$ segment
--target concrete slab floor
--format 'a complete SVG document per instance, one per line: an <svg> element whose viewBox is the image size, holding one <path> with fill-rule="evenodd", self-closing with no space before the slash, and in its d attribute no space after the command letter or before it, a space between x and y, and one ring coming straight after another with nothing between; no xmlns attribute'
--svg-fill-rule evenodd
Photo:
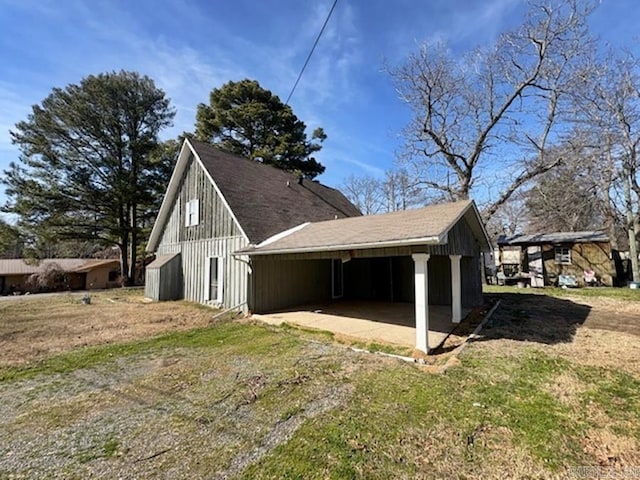
<svg viewBox="0 0 640 480"><path fill-rule="evenodd" d="M270 324L279 325L284 322L305 327L329 331L351 337L373 342L391 343L412 348L416 345L414 304L410 303L399 303L364 301L339 301L328 304L304 306L299 308L275 313L252 315L256 319ZM429 323L428 344L430 349L436 348L457 325L451 322L451 306L430 305L429 310ZM470 309L463 309L463 317L469 313Z"/></svg>

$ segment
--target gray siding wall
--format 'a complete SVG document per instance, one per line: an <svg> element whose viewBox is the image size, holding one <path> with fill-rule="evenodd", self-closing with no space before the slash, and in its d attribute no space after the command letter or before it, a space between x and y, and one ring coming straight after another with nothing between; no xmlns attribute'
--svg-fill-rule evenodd
<svg viewBox="0 0 640 480"><path fill-rule="evenodd" d="M462 303L464 307L473 307L483 305L482 283L481 260L477 257L465 257L463 256L461 260L462 294Z"/></svg>
<svg viewBox="0 0 640 480"><path fill-rule="evenodd" d="M271 258L254 258L253 262L252 285L259 288L252 288L250 308L254 313L263 313L302 304L325 301L331 299L331 262L327 260L283 260Z"/></svg>
<svg viewBox="0 0 640 480"><path fill-rule="evenodd" d="M479 245L466 219L462 218L449 232L446 244L380 248L345 251L256 256L252 257L253 267L252 290L250 308L257 313L276 310L295 305L323 301L331 298L331 263L329 259L347 256L353 259L345 265L345 293L352 298L374 298L398 301L414 301L414 267L411 253L427 253L431 255L428 265L429 271L429 303L436 305L451 305L451 271L450 254L462 255L461 267L463 306L468 307L482 304L482 293ZM382 262L364 261L381 257L395 257L386 271ZM385 294L384 288L390 291Z"/></svg>
<svg viewBox="0 0 640 480"><path fill-rule="evenodd" d="M162 266L147 268L145 287L145 296L157 301L175 300L182 297L183 287L182 277L181 256L177 255Z"/></svg>
<svg viewBox="0 0 640 480"><path fill-rule="evenodd" d="M232 308L247 302L248 274L247 259L233 257L232 253L248 245L247 241L202 168L192 157L183 177L171 214L164 228L158 248L157 254L181 253L181 258L184 299L200 303L206 303L208 257L224 257L223 288L223 307ZM195 198L199 199L199 223L195 226L185 227L186 203ZM155 281L152 274L151 282Z"/></svg>

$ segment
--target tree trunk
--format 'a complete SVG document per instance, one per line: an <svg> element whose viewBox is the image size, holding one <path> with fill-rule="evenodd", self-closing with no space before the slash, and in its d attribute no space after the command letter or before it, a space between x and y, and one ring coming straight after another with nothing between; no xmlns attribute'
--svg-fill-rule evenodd
<svg viewBox="0 0 640 480"><path fill-rule="evenodd" d="M631 262L632 272L632 277L634 282L640 282L640 271L638 261L638 252L635 228L635 218L633 210L633 205L631 191L631 181L628 168L624 166L623 170L626 210L627 224L629 244L629 254Z"/></svg>
<svg viewBox="0 0 640 480"><path fill-rule="evenodd" d="M129 247L129 243L128 234L124 233L121 236L121 240L119 245L120 251L120 266L123 286L129 285L129 280L128 276L129 270L129 255L128 251Z"/></svg>
<svg viewBox="0 0 640 480"><path fill-rule="evenodd" d="M129 257L130 236L129 235L130 231L128 213L126 210L126 204L119 204L119 217L120 243L119 245L121 254L120 265L121 263L121 275L123 279L123 286L127 286L131 285Z"/></svg>
<svg viewBox="0 0 640 480"><path fill-rule="evenodd" d="M130 237L131 241L130 253L131 259L129 266L129 271L128 275L133 286L136 282L136 274L137 252L138 237L137 220L137 207L134 203L131 208L131 233Z"/></svg>

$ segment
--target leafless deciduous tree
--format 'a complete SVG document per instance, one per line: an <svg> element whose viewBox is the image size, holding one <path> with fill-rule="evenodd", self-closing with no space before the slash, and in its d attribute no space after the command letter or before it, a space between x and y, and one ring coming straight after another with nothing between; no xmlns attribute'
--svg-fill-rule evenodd
<svg viewBox="0 0 640 480"><path fill-rule="evenodd" d="M371 176L363 176L351 175L344 180L340 189L355 206L365 215L369 215L379 213L384 210L384 200L381 181Z"/></svg>
<svg viewBox="0 0 640 480"><path fill-rule="evenodd" d="M413 119L404 132L406 147L402 161L412 176L435 197L452 200L469 198L474 186L481 181L496 183L500 174L509 173L498 195L484 211L488 218L521 187L533 178L554 168L562 161L550 148L559 140L569 107L569 93L575 85L575 76L582 59L592 48L586 22L593 7L591 3L576 0L531 3L526 19L519 29L503 34L492 48L473 51L461 59L455 58L445 45L424 45L401 66L391 71L401 98L410 105L414 113Z"/></svg>
<svg viewBox="0 0 640 480"><path fill-rule="evenodd" d="M609 171L610 195L618 192L622 198L621 202L628 238L633 280L640 283L640 273L637 238L640 231L640 183L639 179L640 163L640 61L630 55L617 58L612 52L605 61L595 69L591 65L583 76L584 84L577 90L576 101L581 107L582 121L600 133L600 147L603 163Z"/></svg>
<svg viewBox="0 0 640 480"><path fill-rule="evenodd" d="M363 176L351 175L344 180L341 190L351 202L359 208L362 213L366 215L403 210L423 205L425 199L421 191L404 169L386 171L383 180L370 176Z"/></svg>
<svg viewBox="0 0 640 480"><path fill-rule="evenodd" d="M385 178L381 181L381 185L384 201L385 211L389 212L403 210L424 205L425 201L425 197L420 189L415 182L403 168L396 170L390 170L385 173Z"/></svg>
<svg viewBox="0 0 640 480"><path fill-rule="evenodd" d="M486 228L491 239L495 241L502 235L509 236L528 231L528 214L525 202L525 197L523 192L517 192L507 201L501 205L487 223Z"/></svg>
<svg viewBox="0 0 640 480"><path fill-rule="evenodd" d="M581 150L573 153L566 152L562 155L564 162L551 171L541 175L534 181L534 185L524 194L526 210L529 223L527 228L532 232L577 231L596 230L603 228L602 204L603 200L597 183L598 175L598 167L597 158Z"/></svg>

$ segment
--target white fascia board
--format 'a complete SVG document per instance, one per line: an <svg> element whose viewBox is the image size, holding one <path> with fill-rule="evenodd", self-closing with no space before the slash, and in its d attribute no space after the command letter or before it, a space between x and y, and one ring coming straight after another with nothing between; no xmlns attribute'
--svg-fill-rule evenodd
<svg viewBox="0 0 640 480"><path fill-rule="evenodd" d="M275 255L297 253L329 252L347 250L360 250L370 248L399 247L403 246L424 245L438 245L442 244L440 236L425 237L412 239L374 242L353 244L337 245L310 247L295 248L276 250L269 250L261 251L257 249L252 251L244 252L235 252L234 255L246 255L250 256L263 255Z"/></svg>
<svg viewBox="0 0 640 480"><path fill-rule="evenodd" d="M255 248L260 248L280 240L296 232L301 230L311 223L309 222L304 223L284 231L274 235L268 238L262 242L256 245Z"/></svg>
<svg viewBox="0 0 640 480"><path fill-rule="evenodd" d="M191 146L186 139L182 146L175 166L162 202L146 247L146 252L154 252L156 249L160 240L160 235L165 224L172 211L174 205L174 201L177 194L180 180L186 168L190 152L196 154Z"/></svg>
<svg viewBox="0 0 640 480"><path fill-rule="evenodd" d="M229 213L245 239L248 243L250 241L243 228L232 210L229 205L218 186L205 167L195 149L189 144L196 160L213 186L217 194L222 201L223 204ZM185 142L187 143L190 141L186 138Z"/></svg>

